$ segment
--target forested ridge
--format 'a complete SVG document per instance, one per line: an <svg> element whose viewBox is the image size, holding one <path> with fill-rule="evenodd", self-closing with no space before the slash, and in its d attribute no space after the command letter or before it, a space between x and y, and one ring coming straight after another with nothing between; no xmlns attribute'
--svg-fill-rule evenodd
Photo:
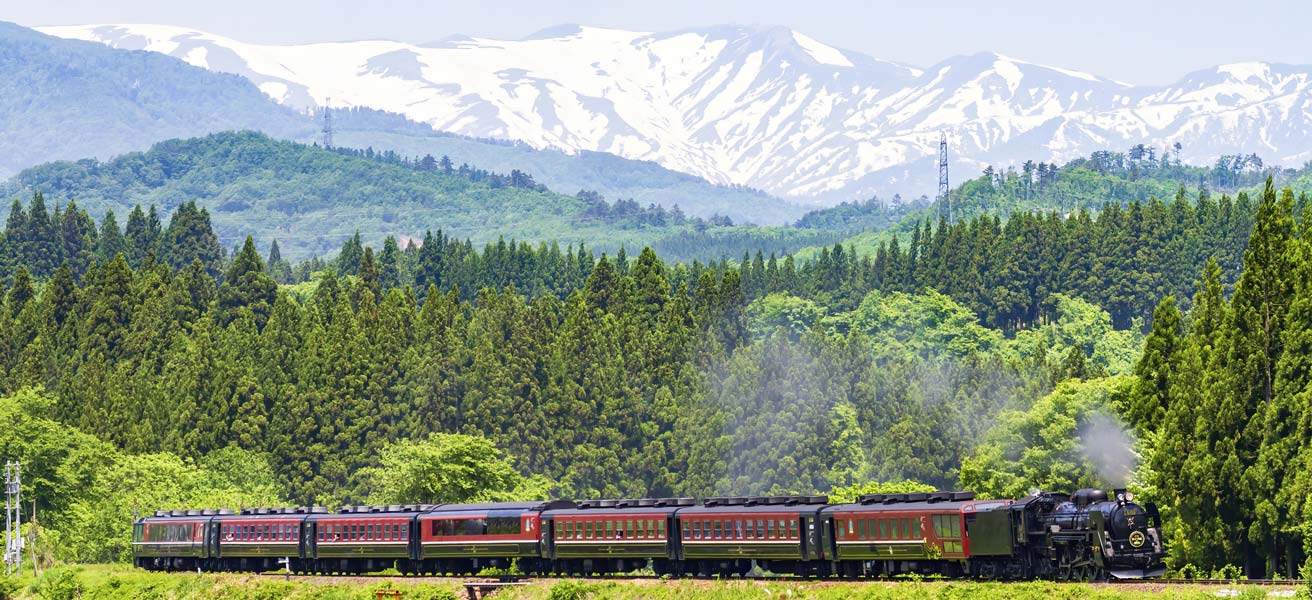
<svg viewBox="0 0 1312 600"><path fill-rule="evenodd" d="M832 243L843 236L832 231L736 225L729 218L687 216L676 206L666 208L622 198L606 199L588 190L568 190L573 196L549 191L523 170L497 173L443 156L406 157L390 151L333 149L276 140L255 132L226 132L203 137L160 142L144 152L132 152L107 160L58 161L27 169L2 186L5 192L29 196L38 191L63 199L73 199L97 219L113 209L120 217L136 205L156 205L163 219L184 203L193 202L209 211L214 229L226 249L238 245L249 233L264 247L278 239L283 253L292 260L328 255L356 233L378 247L388 234L401 239L419 236L430 224L439 223L450 234L482 244L502 237L588 245L613 252L623 245L638 247L650 244L675 260L736 256L749 247L785 252L809 245Z"/></svg>

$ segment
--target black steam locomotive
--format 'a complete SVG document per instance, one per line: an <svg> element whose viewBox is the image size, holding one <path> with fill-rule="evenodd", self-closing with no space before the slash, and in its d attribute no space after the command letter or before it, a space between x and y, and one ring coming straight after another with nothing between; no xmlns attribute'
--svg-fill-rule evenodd
<svg viewBox="0 0 1312 600"><path fill-rule="evenodd" d="M803 576L874 577L911 573L992 579L1089 579L1158 577L1164 572L1160 517L1154 505L1137 505L1126 491L1079 490L1074 495L1040 492L1019 500L975 500L972 491L867 495L850 504L828 504L825 496L682 498L427 505L351 506L334 513L317 507L263 509L163 511L134 523L134 555L137 566L151 570L290 571L301 573L362 573L394 567L406 574L465 574L515 564L526 573L580 575L627 572L647 567L670 576L745 575L755 568Z"/></svg>

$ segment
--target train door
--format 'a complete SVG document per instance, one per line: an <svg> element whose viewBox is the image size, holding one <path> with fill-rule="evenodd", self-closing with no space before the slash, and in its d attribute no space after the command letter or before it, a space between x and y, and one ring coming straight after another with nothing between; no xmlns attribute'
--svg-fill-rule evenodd
<svg viewBox="0 0 1312 600"><path fill-rule="evenodd" d="M834 536L834 524L832 514L824 513L815 518L819 524L817 528L819 530L817 552L817 559L823 560L827 558L831 560L835 560L837 556L833 549L836 546L833 544Z"/></svg>
<svg viewBox="0 0 1312 600"><path fill-rule="evenodd" d="M805 560L820 560L820 533L816 518L813 516L805 516L799 515L800 525L802 529L800 536L803 544L802 551L802 555Z"/></svg>
<svg viewBox="0 0 1312 600"><path fill-rule="evenodd" d="M316 521L306 519L303 523L301 529L301 552L303 558L310 559L317 557L317 536L316 534L318 525Z"/></svg>
<svg viewBox="0 0 1312 600"><path fill-rule="evenodd" d="M219 553L220 529L220 524L217 519L211 518L205 522L204 548L201 555L203 558L218 557Z"/></svg>
<svg viewBox="0 0 1312 600"><path fill-rule="evenodd" d="M545 559L550 559L555 557L554 538L555 523L554 518L546 517L540 517L539 522L539 537L540 543L539 556Z"/></svg>

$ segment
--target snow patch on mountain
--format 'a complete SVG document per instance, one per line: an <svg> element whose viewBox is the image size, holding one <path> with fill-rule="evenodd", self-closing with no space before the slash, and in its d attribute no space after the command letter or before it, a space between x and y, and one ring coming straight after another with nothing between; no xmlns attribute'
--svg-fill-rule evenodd
<svg viewBox="0 0 1312 600"><path fill-rule="evenodd" d="M870 195L933 193L938 136L949 135L956 174L1030 159L1064 161L1097 150L1143 143L1163 147L1180 141L1185 160L1209 162L1222 153L1259 152L1273 161L1294 163L1312 156L1312 68L1255 62L1230 64L1194 72L1169 86L1137 87L1076 71L985 52L950 58L925 70L835 48L791 29L718 26L669 32L647 32L574 25L552 27L516 41L459 36L421 45L380 40L279 46L250 44L195 30L161 25L89 25L40 28L44 33L171 55L197 66L246 76L275 101L307 111L323 105L368 107L400 113L439 129L468 135L522 140L538 148L605 152L654 162L720 183L744 184L800 199L841 200Z"/></svg>

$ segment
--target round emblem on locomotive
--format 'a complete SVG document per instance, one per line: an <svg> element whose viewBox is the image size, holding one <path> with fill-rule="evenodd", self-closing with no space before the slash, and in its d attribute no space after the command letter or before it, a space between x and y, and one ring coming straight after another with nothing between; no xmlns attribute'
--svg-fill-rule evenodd
<svg viewBox="0 0 1312 600"><path fill-rule="evenodd" d="M1140 531L1135 531L1130 534L1129 538L1129 542L1133 547L1138 548L1143 546L1145 542L1145 535Z"/></svg>

